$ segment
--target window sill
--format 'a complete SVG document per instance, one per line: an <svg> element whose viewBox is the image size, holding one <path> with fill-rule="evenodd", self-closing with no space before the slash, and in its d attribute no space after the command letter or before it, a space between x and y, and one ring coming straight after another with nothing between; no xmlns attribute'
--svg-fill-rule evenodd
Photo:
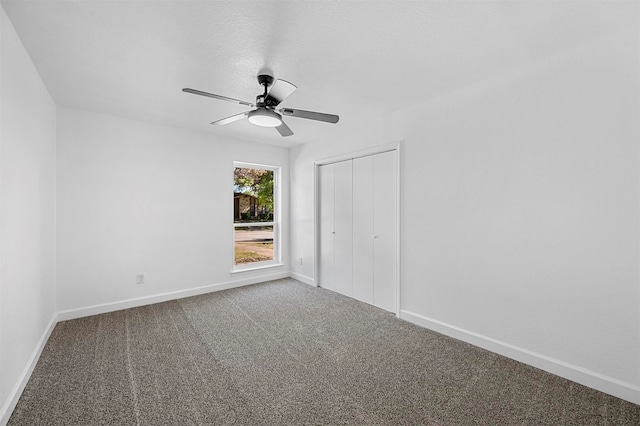
<svg viewBox="0 0 640 426"><path fill-rule="evenodd" d="M251 272L260 270L271 269L275 268L284 267L285 265L281 263L268 263L270 264L255 265L244 267L237 268L233 269L230 273L232 275L239 274L247 272Z"/></svg>

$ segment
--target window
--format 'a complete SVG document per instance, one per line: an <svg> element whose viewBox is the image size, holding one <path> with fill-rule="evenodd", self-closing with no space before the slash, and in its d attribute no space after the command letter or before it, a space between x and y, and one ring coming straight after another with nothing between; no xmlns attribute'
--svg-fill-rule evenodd
<svg viewBox="0 0 640 426"><path fill-rule="evenodd" d="M234 270L239 270L279 264L279 232L278 189L279 167L235 162L234 167L233 202L234 206L233 224L234 230Z"/></svg>

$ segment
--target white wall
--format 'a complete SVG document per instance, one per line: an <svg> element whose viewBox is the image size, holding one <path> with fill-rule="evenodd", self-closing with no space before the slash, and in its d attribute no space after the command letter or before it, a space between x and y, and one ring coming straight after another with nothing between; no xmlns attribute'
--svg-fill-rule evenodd
<svg viewBox="0 0 640 426"><path fill-rule="evenodd" d="M286 266L259 273L230 274L233 260L233 161L238 161L281 166L283 174L282 203L283 223L288 221L288 150L267 145L217 138L213 133L202 133L61 107L58 113L57 233L58 309L62 312L208 286L222 285L287 270ZM146 284L136 285L137 273L145 273ZM288 264L289 252L284 244L283 261ZM288 229L283 228L283 240L288 243Z"/></svg>
<svg viewBox="0 0 640 426"><path fill-rule="evenodd" d="M636 26L538 63L406 109L376 121L363 134L351 133L333 144L306 146L292 150L292 199L305 201L292 209L292 256L305 255L310 261L301 267L292 262L294 272L312 277L313 227L306 218L313 217L313 198L306 192L313 187L313 161L370 145L402 141L402 214L401 317L482 345L625 398L640 403L639 176L639 101L638 30Z"/></svg>
<svg viewBox="0 0 640 426"><path fill-rule="evenodd" d="M42 341L48 335L55 313L55 156L56 107L4 11L0 6L1 47L0 52L0 293L0 424L7 418L21 391L22 378L28 377L30 366Z"/></svg>
<svg viewBox="0 0 640 426"><path fill-rule="evenodd" d="M559 57L551 58L536 67L439 99L395 117L402 124L402 137L421 144L407 143L405 153L406 170L425 169L424 176L405 176L404 223L414 231L404 234L406 286L402 294L403 309L607 376L637 387L640 383L640 300L638 266L639 253L638 118L638 34L636 29ZM411 212L420 212L423 225L415 229Z"/></svg>

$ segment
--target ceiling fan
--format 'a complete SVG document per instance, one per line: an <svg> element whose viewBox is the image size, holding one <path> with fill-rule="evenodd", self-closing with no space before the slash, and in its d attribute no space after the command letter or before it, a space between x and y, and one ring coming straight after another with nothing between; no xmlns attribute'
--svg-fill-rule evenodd
<svg viewBox="0 0 640 426"><path fill-rule="evenodd" d="M225 125L247 117L252 124L264 127L275 127L283 137L294 135L292 131L283 121L283 116L289 116L337 124L339 115L328 114L289 108L277 109L278 105L297 89L295 85L280 79L274 80L273 76L266 74L261 74L256 77L260 85L264 87L264 93L257 96L255 104L249 102L188 88L182 88L184 92L245 105L255 109L231 116L211 123L215 125Z"/></svg>

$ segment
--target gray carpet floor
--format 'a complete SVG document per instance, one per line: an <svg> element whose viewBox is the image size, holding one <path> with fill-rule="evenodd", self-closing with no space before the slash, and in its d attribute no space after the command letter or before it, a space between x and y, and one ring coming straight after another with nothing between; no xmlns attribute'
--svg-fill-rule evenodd
<svg viewBox="0 0 640 426"><path fill-rule="evenodd" d="M405 322L378 308L289 279L266 283L58 323L8 424L13 425L330 425L342 424L393 425L411 424L430 425L640 425L640 407L476 347Z"/></svg>

